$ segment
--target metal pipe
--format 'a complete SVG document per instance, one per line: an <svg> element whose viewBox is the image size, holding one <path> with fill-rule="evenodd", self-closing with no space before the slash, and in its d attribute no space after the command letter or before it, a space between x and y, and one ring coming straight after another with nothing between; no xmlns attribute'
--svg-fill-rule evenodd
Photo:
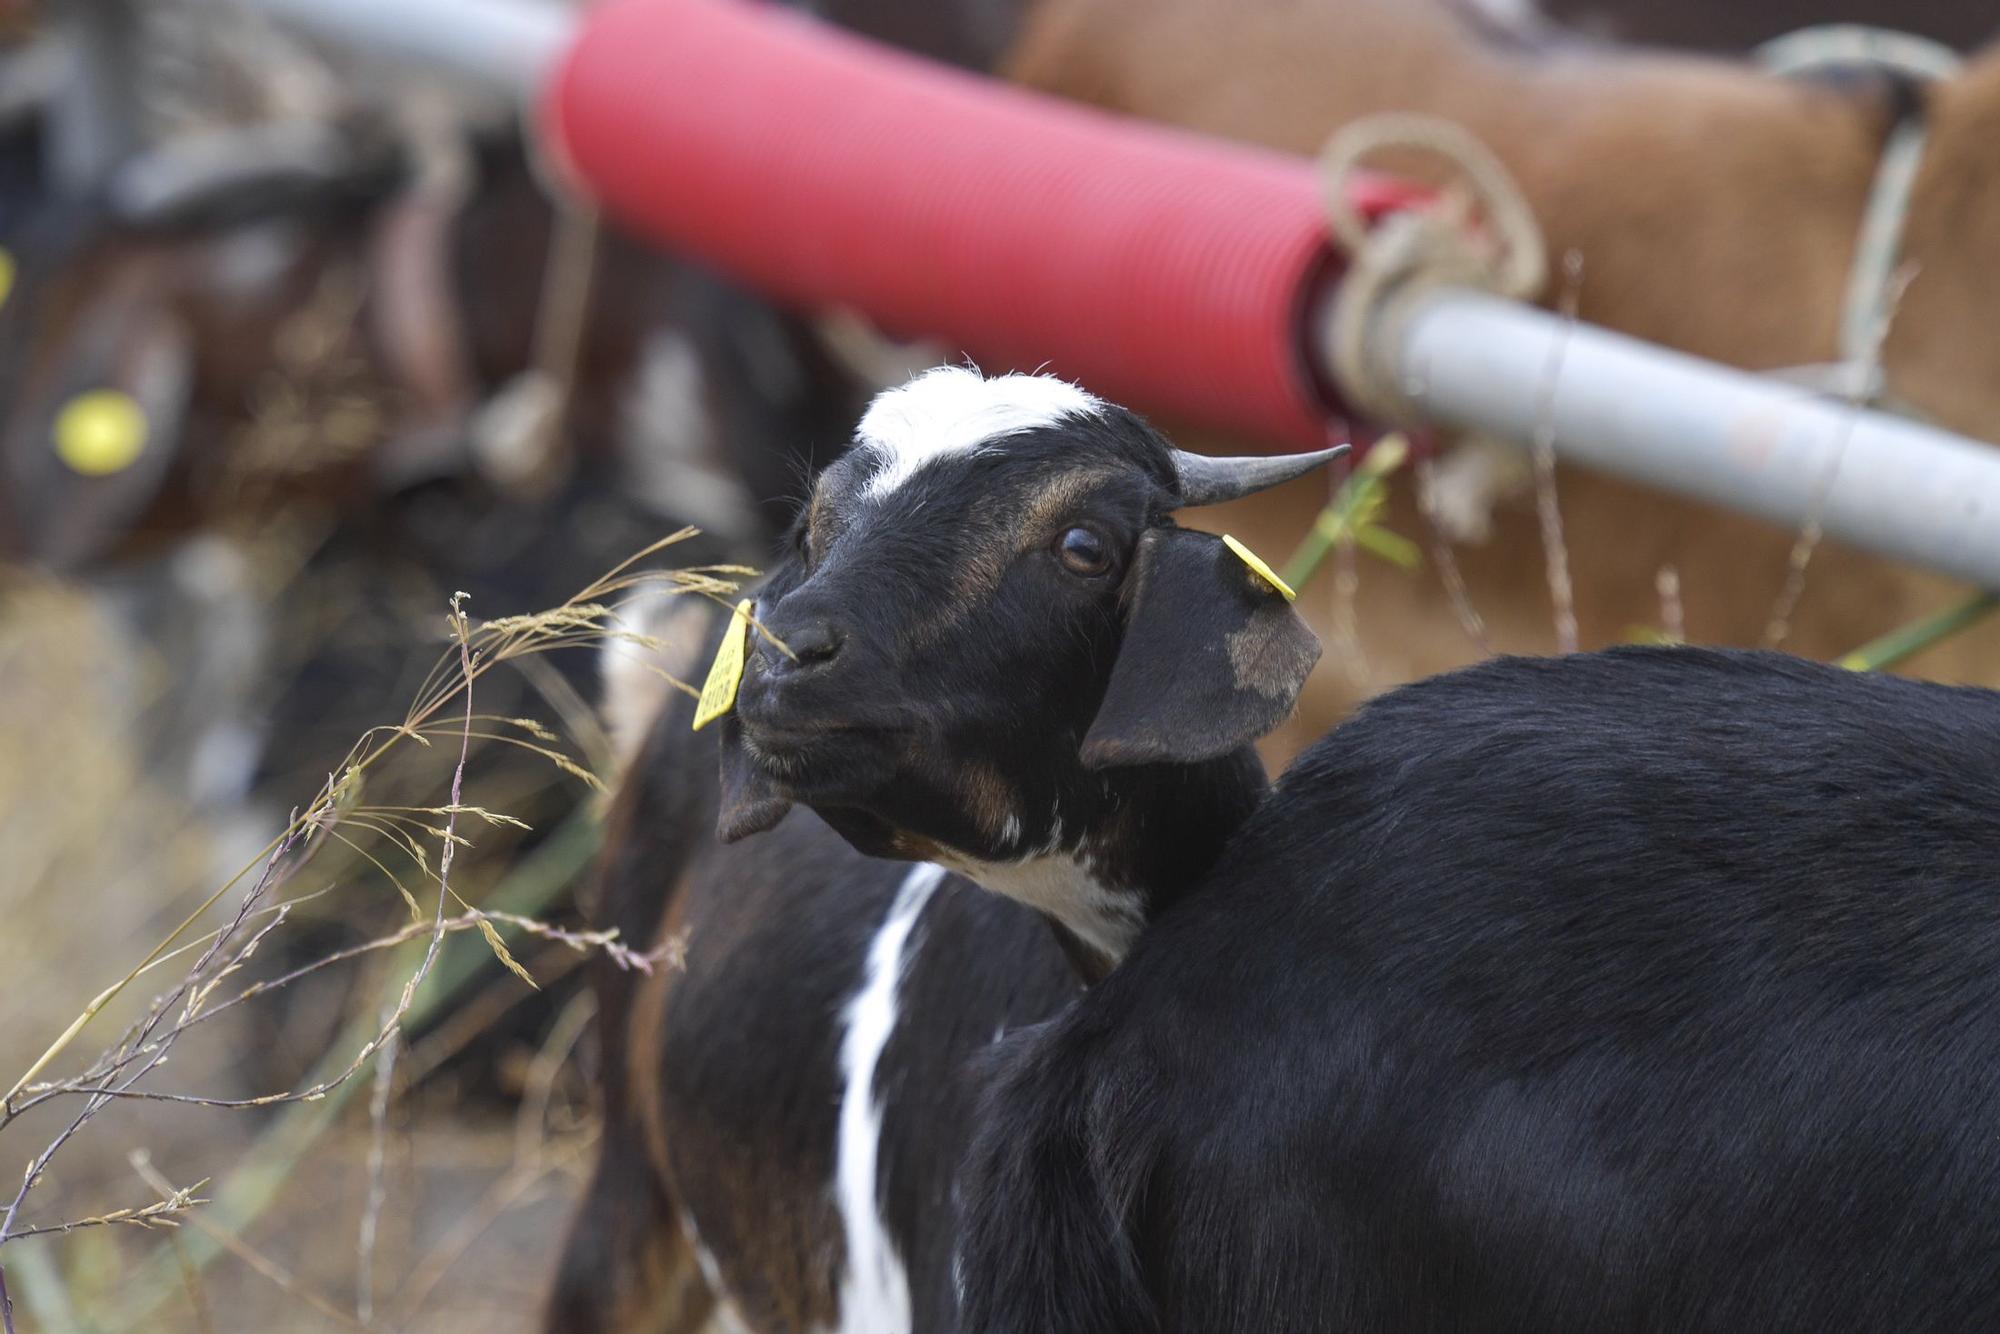
<svg viewBox="0 0 2000 1334"><path fill-rule="evenodd" d="M138 147L140 114L135 79L139 32L137 13L126 0L75 0L55 10L54 23L63 40L68 65L56 84L47 139L52 176L63 193L85 196L100 186L107 175Z"/></svg>
<svg viewBox="0 0 2000 1334"><path fill-rule="evenodd" d="M1818 511L1826 533L1842 541L1950 574L1987 588L2000 589L2000 448L1895 417L1813 397L1795 386L1705 361L1488 295L1448 288L1412 297L1387 335L1378 364L1392 368L1410 405L1430 421L1528 446L1538 429L1551 431L1556 452L1565 460L1794 526Z"/></svg>
<svg viewBox="0 0 2000 1334"><path fill-rule="evenodd" d="M251 0L258 9L327 38L414 61L472 79L527 104L540 94L545 72L576 30L574 12L553 0Z"/></svg>
<svg viewBox="0 0 2000 1334"><path fill-rule="evenodd" d="M1415 414L1436 422L1527 445L1545 428L1562 458L1795 527L1817 513L1827 533L1842 540L2000 590L2000 450L1918 424L1817 399L1794 386L1699 360L1589 326L1571 325L1544 311L1464 290L1442 289L1397 301L1372 338L1372 361L1392 374ZM255 0L266 12L297 21L324 35L467 73L524 99L533 97L576 27L569 10L533 0ZM671 219L709 208L708 195L697 191ZM659 11L708 21L709 7L688 5ZM1037 327L1022 350L1045 349L1054 332ZM1186 280L1169 265L1150 274L1157 285ZM673 125L646 128L674 136Z"/></svg>

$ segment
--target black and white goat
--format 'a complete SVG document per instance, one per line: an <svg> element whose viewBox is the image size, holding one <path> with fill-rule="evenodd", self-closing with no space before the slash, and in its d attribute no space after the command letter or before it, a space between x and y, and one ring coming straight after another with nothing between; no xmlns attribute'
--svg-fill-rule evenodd
<svg viewBox="0 0 2000 1334"><path fill-rule="evenodd" d="M965 1174L964 1327L985 1334L1134 1331L1605 1330L1971 1330L2000 1323L2000 694L1853 673L1769 654L1626 648L1557 660L1499 660L1383 696L1294 763L1195 890L1151 927L1116 972L1048 1027L1005 1044Z"/></svg>
<svg viewBox="0 0 2000 1334"><path fill-rule="evenodd" d="M612 720L635 750L608 832L599 915L634 942L687 937L686 968L641 982L607 969L600 978L606 1131L599 1166L568 1243L548 1317L550 1329L698 1328L718 1308L753 1330L878 1334L954 1327L954 1180L969 1139L976 1090L961 1069L1003 1031L1047 1019L1116 963L1146 920L1189 889L1265 791L1251 743L1287 714L1319 648L1279 593L1214 536L1175 527L1172 510L1241 496L1306 472L1330 455L1215 461L1176 451L1139 419L1055 379L939 369L875 400L850 452L824 473L755 606L761 637L717 743L689 732L693 702L674 695L651 723L631 699L650 678L629 666L612 683ZM659 633L686 643L685 621Z"/></svg>

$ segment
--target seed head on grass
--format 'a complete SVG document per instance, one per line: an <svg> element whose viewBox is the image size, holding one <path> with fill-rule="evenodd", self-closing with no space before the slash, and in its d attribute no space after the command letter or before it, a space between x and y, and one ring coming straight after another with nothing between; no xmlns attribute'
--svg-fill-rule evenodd
<svg viewBox="0 0 2000 1334"><path fill-rule="evenodd" d="M658 588L727 604L747 570L727 565L680 571L638 568L638 562L693 534L685 529L642 551L562 605L542 613L477 623L461 594L452 597L445 620L451 642L400 722L370 729L331 766L321 787L253 862L209 896L117 981L100 991L0 1097L0 1135L36 1107L71 1101L76 1108L53 1139L30 1156L19 1189L0 1215L0 1251L17 1239L112 1226L167 1227L198 1216L204 1186L170 1187L147 1166L142 1175L160 1198L57 1222L28 1222L23 1208L53 1162L99 1113L115 1102L167 1102L227 1109L325 1102L342 1096L360 1070L375 1067L379 1128L389 1095L390 1053L418 1005L448 936L476 930L499 964L530 987L535 981L511 951L502 930L578 951L603 953L621 967L648 971L681 958L680 940L653 950L619 940L615 932L566 931L519 912L481 909L461 895L452 876L457 855L474 844L469 828L526 830L520 818L466 797L466 771L475 742L520 748L595 791L603 788L598 776L567 753L559 734L536 720L474 711L476 683L496 666L630 634L616 622L616 602L639 588ZM379 955L420 941L424 949L348 1058L335 1060L303 1086L251 1097L222 1097L144 1087L182 1037L213 1018L337 964ZM290 884L332 848L345 848L393 884L411 917L407 925L265 980L235 982L265 940L285 925L297 905L332 893L333 884L293 894ZM422 803L368 802L365 795L393 755L457 740L447 796ZM172 973L181 972L111 1044L71 1074L50 1074L104 1010L142 978ZM178 1252L178 1277L187 1281L218 1251L228 1250L308 1304L352 1324L356 1320L245 1246L233 1233L204 1224L199 1246ZM235 905L221 926L201 931L201 921L234 893ZM430 905L390 867L406 863ZM158 1295L141 1293L129 1304L148 1311Z"/></svg>

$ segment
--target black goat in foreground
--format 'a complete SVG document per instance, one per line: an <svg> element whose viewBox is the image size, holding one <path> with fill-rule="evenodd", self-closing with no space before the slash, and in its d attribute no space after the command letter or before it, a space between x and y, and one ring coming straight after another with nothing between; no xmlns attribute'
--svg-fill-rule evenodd
<svg viewBox="0 0 2000 1334"><path fill-rule="evenodd" d="M1115 972L1057 1020L1004 1043L967 1171L963 1328L981 1334L1136 1331L1607 1330L1972 1330L2000 1325L2000 695L1842 671L1770 654L1629 648L1556 660L1501 660L1401 689L1370 704L1289 769L1197 889L1156 919Z"/></svg>
<svg viewBox="0 0 2000 1334"><path fill-rule="evenodd" d="M606 856L614 918L645 940L688 926L689 972L606 1001L607 1147L553 1306L556 1328L591 1328L563 1296L631 1296L674 1262L697 1294L758 1329L989 1334L1462 1330L1963 1330L2000 1322L2000 695L1852 674L1775 655L1660 649L1495 662L1386 695L1307 753L1267 795L1243 746L1286 712L1317 650L1270 583L1170 511L1297 472L1296 461L1206 461L1178 453L1131 415L1050 381L937 371L877 401L850 455L826 473L754 612L765 629L720 732L720 788L668 736L689 710L665 713L635 767ZM1043 913L1091 990L1076 1000L1024 915L969 911L940 866ZM934 864L905 870L848 857L828 831L865 853ZM776 829L734 850L689 837L713 817L725 841ZM685 1277L690 1244L712 1253L706 1282Z"/></svg>
<svg viewBox="0 0 2000 1334"><path fill-rule="evenodd" d="M550 1331L701 1329L712 1315L764 1334L893 1334L953 1327L955 1186L978 1091L962 1072L1002 1031L1047 1019L1114 964L1150 915L1194 885L1266 789L1251 743L1285 717L1320 650L1276 587L1212 535L1177 528L1171 511L1246 494L1311 470L1328 456L1213 460L1178 452L1139 419L1055 379L945 368L880 396L861 421L854 448L826 472L755 603L759 636L732 712L711 732L691 733L692 700L644 700L652 678L615 643L607 663L607 713L631 760L606 837L597 916L636 943L686 939L686 967L645 978L598 966L605 1130L597 1169L570 1236L545 1318ZM703 642L702 616L676 613L652 635L680 651Z"/></svg>

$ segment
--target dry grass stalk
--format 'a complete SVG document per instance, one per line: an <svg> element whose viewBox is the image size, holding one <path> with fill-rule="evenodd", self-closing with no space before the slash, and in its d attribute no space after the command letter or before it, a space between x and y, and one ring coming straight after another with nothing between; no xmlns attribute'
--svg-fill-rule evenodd
<svg viewBox="0 0 2000 1334"><path fill-rule="evenodd" d="M1417 497L1420 514L1427 530L1429 551L1457 620L1480 656L1487 657L1493 654L1490 638L1484 622L1473 605L1452 545L1445 533L1439 518L1436 494L1437 479L1434 460L1427 456L1417 463Z"/></svg>
<svg viewBox="0 0 2000 1334"><path fill-rule="evenodd" d="M616 622L614 599L642 585L656 584L726 603L737 587L728 576L750 572L727 565L679 572L636 569L637 562L693 534L685 529L639 552L560 607L539 616L510 617L475 628L457 594L448 613L453 648L433 670L403 722L364 733L315 797L260 854L192 912L121 979L98 994L0 1098L0 1132L37 1106L67 1097L81 1100L79 1109L28 1163L20 1187L0 1217L0 1247L20 1238L108 1225L174 1226L184 1214L221 1246L328 1317L353 1326L354 1318L292 1282L289 1273L189 1211L203 1200L167 1184L148 1165L140 1172L163 1197L157 1202L55 1224L22 1226L22 1207L55 1158L104 1107L121 1100L148 1100L237 1109L319 1101L341 1088L373 1059L378 1076L374 1115L378 1136L387 1111L395 1041L449 934L479 930L497 959L532 984L495 929L496 922L575 952L604 951L622 967L647 970L676 956L672 946L647 954L628 948L610 932L570 932L512 913L487 913L465 902L452 887L453 860L470 841L460 830L461 817L525 828L518 820L465 801L464 774L475 736L522 745L564 771L595 784L595 777L553 746L556 736L532 720L481 716L473 711L473 684L492 667L546 651L616 637L656 647ZM331 965L421 938L427 942L421 958L352 1060L303 1088L256 1097L220 1098L137 1087L160 1066L181 1036L206 1020ZM354 848L398 887L415 919L407 927L217 998L297 904L328 890L279 900L278 891L330 841ZM447 802L434 806L368 806L360 801L365 775L406 741L428 749L456 700L458 746ZM42 1078L96 1017L135 981L191 954L191 967L79 1073L59 1078ZM423 914L409 889L350 834L370 835L408 858L437 889L431 911ZM194 925L260 865L262 869L222 927L195 936ZM380 1154L371 1163L370 1218L379 1210ZM181 1277L199 1311L192 1264L182 1255ZM13 1328L4 1271L0 1271L0 1308ZM436 870L430 868L423 838L439 842ZM365 1270L373 1231L365 1222L360 1248ZM477 729L476 722L522 734ZM364 1278L363 1311L372 1304Z"/></svg>
<svg viewBox="0 0 2000 1334"><path fill-rule="evenodd" d="M562 945L578 954L601 950L621 967L649 973L657 962L679 967L681 941L671 941L652 952L641 953L621 944L615 930L575 932L561 929L518 914L471 909L446 919L442 926L447 935L481 929L497 921ZM220 1004L203 1010L175 1028L176 1035L246 1002L277 991L332 966L387 950L434 932L435 924L427 920L410 924L401 930L332 952L270 980L257 982ZM306 1094L330 1092L342 1079L326 1079L303 1094L280 1093L236 1100L141 1090L113 1091L114 1098L175 1102L212 1107L238 1109L268 1106L287 1101L313 1100ZM76 1079L27 1086L12 1115L20 1116L46 1100L76 1091ZM90 1068L77 1079L96 1079L126 1068L151 1048L130 1052ZM274 915L273 925L284 918Z"/></svg>
<svg viewBox="0 0 2000 1334"><path fill-rule="evenodd" d="M134 1092L132 1087L161 1064L199 1006L207 988L202 985L212 965L264 896L274 888L286 855L305 835L296 821L266 859L264 872L245 896L229 928L216 936L181 983L153 1002L143 1019L122 1037L111 1062L99 1061L106 1073L65 1084L59 1091L83 1095L83 1107L45 1148L30 1160L20 1187L0 1219L0 1247L20 1236L48 1230L62 1231L119 1220L113 1213L47 1229L17 1231L16 1224L23 1204L52 1161L71 1139L114 1099ZM26 1109L13 1107L13 1098L29 1077L22 1077L0 1107L0 1130ZM252 936L216 975L218 979L241 964L262 934ZM156 1041L152 1040L174 1006L182 1006L181 1021ZM89 1010L65 1033L65 1040L79 1030L95 1010ZM108 997L101 995L92 1005L99 1009ZM136 1060L138 1068L128 1076L123 1073ZM56 1049L35 1067L44 1068Z"/></svg>
<svg viewBox="0 0 2000 1334"><path fill-rule="evenodd" d="M1360 636L1357 611L1359 576L1356 533L1353 525L1343 527L1333 546L1334 576L1332 583L1332 628L1344 667L1357 688L1366 691L1371 689L1372 676ZM1337 496L1343 477L1329 476L1329 483Z"/></svg>
<svg viewBox="0 0 2000 1334"><path fill-rule="evenodd" d="M286 1268L222 1229L216 1228L198 1214L189 1213L188 1223L203 1232L275 1285L329 1319L345 1327L356 1327L356 1322L331 1301L299 1282ZM131 1156L134 1169L150 1187L165 1194L173 1190L142 1151Z"/></svg>
<svg viewBox="0 0 2000 1334"><path fill-rule="evenodd" d="M1583 276L1582 252L1572 249L1563 255L1564 282L1558 305L1563 327L1553 346L1542 386L1532 444L1532 454L1538 517L1545 554L1547 583L1551 594L1557 653L1574 653L1580 645L1572 579L1557 494L1554 403L1569 338L1576 322Z"/></svg>
<svg viewBox="0 0 2000 1334"><path fill-rule="evenodd" d="M1881 351L1907 291L1918 271L1914 262L1904 262L1892 277L1859 367L1849 366L1850 382L1846 402L1849 410L1844 415L1825 469L1816 482L1811 502L1788 556L1786 573L1765 631L1764 644L1766 648L1780 648L1789 636L1791 621L1802 598L1810 562L1823 537L1824 511L1861 409L1870 405L1878 394L1881 375Z"/></svg>
<svg viewBox="0 0 2000 1334"><path fill-rule="evenodd" d="M22 1228L13 1233L13 1239L50 1235L62 1235L86 1228L109 1225L130 1225L145 1229L179 1227L178 1216L207 1201L194 1193L207 1184L204 1180L186 1188L164 1187L162 1200L151 1204L114 1210L104 1214L46 1226Z"/></svg>
<svg viewBox="0 0 2000 1334"><path fill-rule="evenodd" d="M357 1280L356 1317L363 1326L373 1326L374 1260L379 1220L386 1196L385 1172L388 1112L400 1040L393 1034L377 1055L374 1087L370 1105L370 1143L367 1161L367 1191L365 1205L357 1237Z"/></svg>
<svg viewBox="0 0 2000 1334"><path fill-rule="evenodd" d="M178 1235L170 1234L168 1239L190 1306L192 1315L198 1334L214 1334L214 1323L202 1279L189 1257L186 1246Z"/></svg>
<svg viewBox="0 0 2000 1334"><path fill-rule="evenodd" d="M474 995L457 1006L426 1032L422 1041L411 1045L398 1061L398 1081L404 1089L415 1087L491 1029L504 1016L525 999L510 976L493 978ZM533 974L545 984L561 980L577 967L584 957L559 944L549 943L525 963Z"/></svg>
<svg viewBox="0 0 2000 1334"><path fill-rule="evenodd" d="M1387 478L1408 458L1408 441L1398 433L1378 440L1357 465L1341 460L1328 473L1329 499L1310 529L1281 568L1279 578L1292 588L1304 590L1328 554L1334 558L1335 574L1332 589L1332 635L1337 653L1353 683L1364 691L1370 688L1369 673L1358 630L1357 605L1359 586L1358 553L1361 547L1403 569L1414 569L1422 560L1416 545L1380 525L1377 519L1387 500Z"/></svg>
<svg viewBox="0 0 2000 1334"><path fill-rule="evenodd" d="M1669 564L1663 566L1656 575L1656 589L1660 603L1662 632L1666 641L1673 644L1685 644L1687 640L1685 617L1680 580L1676 566Z"/></svg>
<svg viewBox="0 0 2000 1334"><path fill-rule="evenodd" d="M453 627L465 637L430 672L404 722L372 728L357 741L317 799L260 854L267 881L288 858L283 854L308 852L312 834L333 829L346 816L357 812L355 802L363 777L404 739L430 746L425 732L442 709L464 690L468 724L479 716L471 713L469 694L474 681L496 665L554 648L581 646L611 637L654 649L661 646L610 621L613 611L603 600L641 586L664 583L674 591L694 593L722 603L737 587L722 576L754 573L741 567L719 566L683 571L634 570L640 561L692 536L694 529L684 529L639 551L563 605L542 615L503 618L481 627L475 636L455 607ZM22 1110L14 1102L104 1008L136 980L169 959L195 924L253 870L248 866L202 902L129 973L97 995L0 1099L0 1130ZM506 819L480 808L464 806L458 798L459 773L450 805L425 810L448 817L442 833L454 837L457 814L472 813L489 820ZM239 921L262 894L254 887ZM683 681L672 683L691 695L699 693ZM454 664L461 670L455 680L450 669Z"/></svg>
<svg viewBox="0 0 2000 1334"><path fill-rule="evenodd" d="M554 1173L581 1171L596 1143L595 1131L571 1136L568 1142L552 1149L547 1126L557 1080L596 1013L594 996L587 992L577 995L563 1010L529 1066L515 1128L515 1147L511 1167L431 1250L413 1270L398 1300L398 1324L410 1321L453 1266L488 1228Z"/></svg>

